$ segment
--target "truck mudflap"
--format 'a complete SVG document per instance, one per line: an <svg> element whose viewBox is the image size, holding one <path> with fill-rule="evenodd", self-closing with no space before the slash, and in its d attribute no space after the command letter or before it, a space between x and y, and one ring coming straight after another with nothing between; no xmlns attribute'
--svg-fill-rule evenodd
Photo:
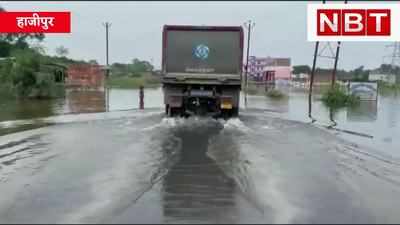
<svg viewBox="0 0 400 225"><path fill-rule="evenodd" d="M183 98L182 96L174 95L173 96L169 96L168 102L169 106L170 107L174 108L178 108L182 107L183 103Z"/></svg>
<svg viewBox="0 0 400 225"><path fill-rule="evenodd" d="M166 114L170 116L178 115L186 117L193 115L220 117L238 116L240 87L224 86L200 86L180 85L182 86L165 85L164 88L165 104Z"/></svg>

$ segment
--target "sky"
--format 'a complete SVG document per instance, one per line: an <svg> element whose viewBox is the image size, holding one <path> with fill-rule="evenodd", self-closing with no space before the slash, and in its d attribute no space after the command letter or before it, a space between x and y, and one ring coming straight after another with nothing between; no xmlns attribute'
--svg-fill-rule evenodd
<svg viewBox="0 0 400 225"><path fill-rule="evenodd" d="M62 1L44 2L12 2L2 1L0 5L8 11L71 11L71 34L47 34L43 43L48 54L55 55L55 48L62 45L69 49L69 58L89 60L93 59L105 65L105 29L102 23L107 21L112 23L109 33L109 51L110 63L118 62L127 63L136 58L152 62L156 68L160 68L162 35L162 28L164 24L243 26L244 22L250 19L255 22L255 26L252 30L250 50L250 55L262 57L290 57L293 65L305 64L312 65L315 42L307 42L306 30L307 2L249 2L245 1L225 2L131 2L121 1L99 2L93 1L81 2ZM370 69L378 67L384 60L383 56L391 54L391 49L386 47L391 42L343 42L338 63L338 69L353 69L362 65ZM316 66L328 68L333 67L333 59L319 58ZM336 43L331 43L333 47Z"/></svg>

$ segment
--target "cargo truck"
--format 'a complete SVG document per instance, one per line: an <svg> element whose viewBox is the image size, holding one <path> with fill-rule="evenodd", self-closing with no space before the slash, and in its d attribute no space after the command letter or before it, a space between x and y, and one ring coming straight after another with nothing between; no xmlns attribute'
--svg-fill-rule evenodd
<svg viewBox="0 0 400 225"><path fill-rule="evenodd" d="M164 96L165 111L168 116L185 116L196 115L228 118L238 116L239 110L239 102L241 86L243 61L243 31L241 26L194 26L172 25L165 25L163 30L162 55L162 80Z"/></svg>

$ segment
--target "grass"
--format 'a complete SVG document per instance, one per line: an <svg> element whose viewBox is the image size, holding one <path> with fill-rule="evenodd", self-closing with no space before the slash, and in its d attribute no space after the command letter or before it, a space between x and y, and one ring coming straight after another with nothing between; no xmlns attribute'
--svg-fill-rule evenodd
<svg viewBox="0 0 400 225"><path fill-rule="evenodd" d="M6 98L15 97L15 95L13 91L12 86L11 84L0 84L0 99L2 98Z"/></svg>
<svg viewBox="0 0 400 225"><path fill-rule="evenodd" d="M142 74L139 76L110 76L107 82L107 86L109 87L127 89L132 89L130 88L136 89L142 86L145 88L155 88L160 86L161 82L160 78L154 76L149 74Z"/></svg>
<svg viewBox="0 0 400 225"><path fill-rule="evenodd" d="M357 96L352 95L348 95L343 89L338 86L335 86L335 87L324 92L321 99L325 105L329 107L329 108L336 109L344 107L349 106L353 107L359 104L360 100Z"/></svg>

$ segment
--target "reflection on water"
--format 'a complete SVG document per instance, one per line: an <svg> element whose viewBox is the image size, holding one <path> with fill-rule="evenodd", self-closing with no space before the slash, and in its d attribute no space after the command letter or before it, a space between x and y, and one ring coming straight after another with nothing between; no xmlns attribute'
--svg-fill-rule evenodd
<svg viewBox="0 0 400 225"><path fill-rule="evenodd" d="M52 116L52 115L57 114L57 106L58 108L57 101L61 103L61 100L26 100L4 99L0 99L0 121L27 119Z"/></svg>
<svg viewBox="0 0 400 225"><path fill-rule="evenodd" d="M359 137L352 135L343 134L340 132L336 134L340 135L362 146L367 146L400 158L400 151L397 150L400 145L400 139L396 138L396 134L400 133L400 127L398 123L400 120L400 96L396 95L380 95L377 102L371 101L362 101L359 106L351 108L342 108L336 111L329 110L320 100L320 92L315 92L312 101L312 116L316 123L328 126L333 126L338 129L351 131L358 133L367 134L363 137ZM306 91L292 89L289 94L288 103L281 100L273 100L263 96L249 96L248 103L250 109L256 108L279 112L281 117L308 123L311 121L308 115L308 96ZM285 104L288 104L288 110L287 112Z"/></svg>
<svg viewBox="0 0 400 225"><path fill-rule="evenodd" d="M363 144L369 145L379 150L386 151L391 151L391 154L396 153L400 158L400 152L395 150L400 144L400 140L393 135L400 133L400 129L398 122L400 119L400 96L387 94L378 96L378 102L362 102L359 107L351 108L344 108L337 111L333 112L326 108L319 99L321 90L315 88L312 103L312 117L317 120L317 123L332 125L340 129L346 129L371 135L375 138L369 142L362 140L357 140L349 136L349 138ZM51 100L36 100L20 101L0 99L0 124L1 134L18 131L18 129L11 130L10 127L2 128L1 121L5 121L36 118L68 113L91 112L98 112L105 111L105 104L104 93L100 92L70 92L65 99ZM287 94L289 98L285 98L278 100L269 98L264 95L258 96L248 96L248 100L247 109L260 109L278 112L284 118L306 122L310 122L308 115L308 96L306 91L295 88L291 88ZM133 89L111 89L109 93L109 110L112 111L118 110L139 109L139 90ZM146 109L155 108L161 112L163 108L163 95L161 87L154 89L146 89L144 103ZM244 96L242 93L241 98L241 107L244 107ZM9 129L6 133L4 129Z"/></svg>
<svg viewBox="0 0 400 225"><path fill-rule="evenodd" d="M104 112L106 109L106 96L104 91L68 91L66 94L66 104L68 107L68 111L72 113L78 113L99 112Z"/></svg>
<svg viewBox="0 0 400 225"><path fill-rule="evenodd" d="M377 101L361 101L359 105L355 107L349 107L347 110L347 119L348 121L361 122L368 122L377 121L378 107Z"/></svg>
<svg viewBox="0 0 400 225"><path fill-rule="evenodd" d="M193 128L180 128L174 131L175 135L181 140L181 150L178 161L170 169L163 181L163 211L164 217L167 223L186 222L186 223L193 222L212 222L216 223L221 222L235 223L236 209L235 197L236 187L235 182L224 173L214 160L207 155L208 144L211 137L222 128L214 124L209 126L196 126Z"/></svg>

